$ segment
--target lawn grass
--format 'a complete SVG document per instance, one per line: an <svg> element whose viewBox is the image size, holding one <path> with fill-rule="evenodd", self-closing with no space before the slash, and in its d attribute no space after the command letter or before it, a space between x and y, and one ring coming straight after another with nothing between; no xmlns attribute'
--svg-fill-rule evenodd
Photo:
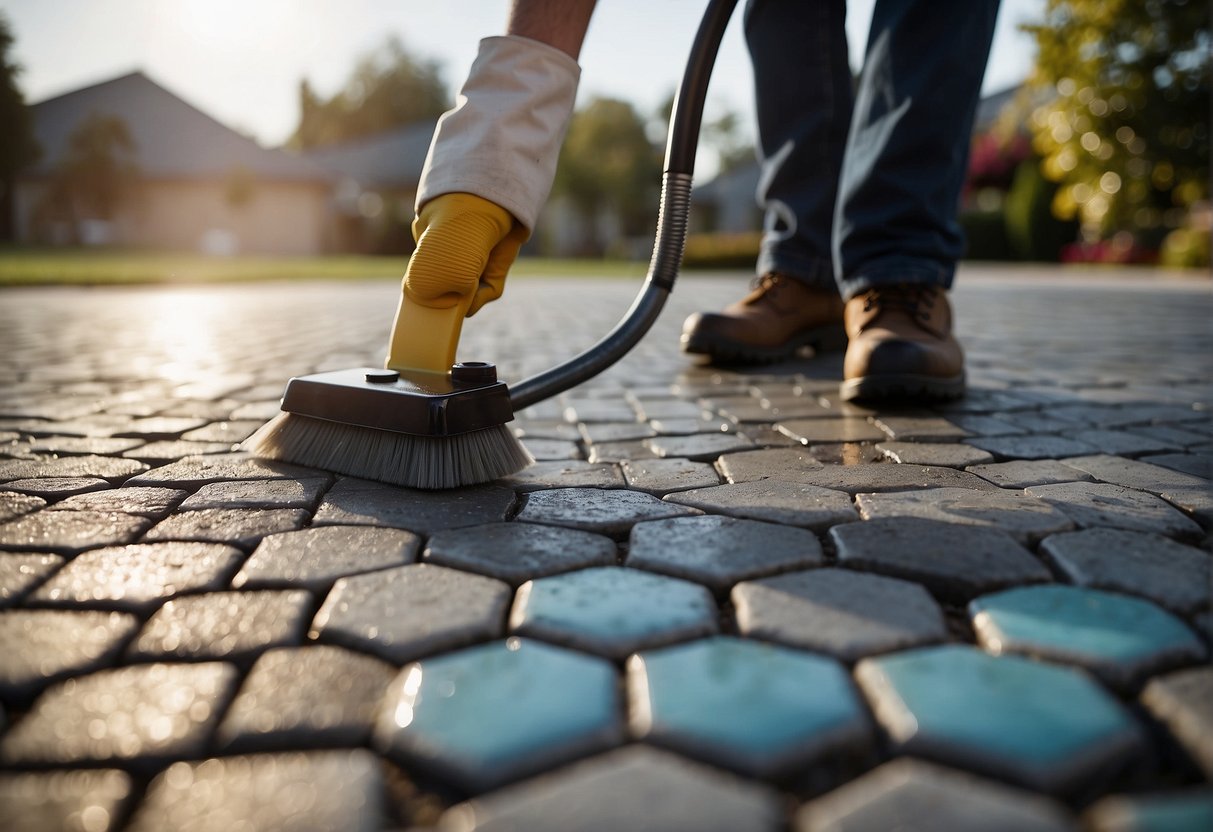
<svg viewBox="0 0 1213 832"><path fill-rule="evenodd" d="M247 256L217 257L198 254L96 249L46 249L0 248L0 287L52 285L188 284L311 279L399 279L404 273L408 257L346 255L331 255L311 257L272 256ZM642 277L648 264L630 261L521 258L510 272L516 276L565 277Z"/></svg>

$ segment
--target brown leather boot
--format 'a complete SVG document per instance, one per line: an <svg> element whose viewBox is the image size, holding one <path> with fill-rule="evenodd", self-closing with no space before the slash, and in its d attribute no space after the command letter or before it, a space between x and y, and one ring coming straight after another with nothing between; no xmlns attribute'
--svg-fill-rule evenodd
<svg viewBox="0 0 1213 832"><path fill-rule="evenodd" d="M915 399L944 400L958 398L964 394L965 382L963 353L952 332L952 313L945 291L938 287L919 285L901 285L870 290L851 299L845 304L845 320L849 342L844 360L844 380L840 391L842 400Z"/></svg>
<svg viewBox="0 0 1213 832"><path fill-rule="evenodd" d="M683 352L709 356L711 360L723 363L769 363L789 358L800 348L812 345L817 351L842 349L847 341L843 327L843 303L835 289L815 289L793 278L771 273L755 279L751 293L718 313L696 313L687 318L681 338Z"/></svg>

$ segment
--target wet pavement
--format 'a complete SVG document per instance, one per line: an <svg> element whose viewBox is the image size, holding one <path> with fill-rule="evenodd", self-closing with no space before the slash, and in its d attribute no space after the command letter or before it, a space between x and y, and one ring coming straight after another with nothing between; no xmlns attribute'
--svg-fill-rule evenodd
<svg viewBox="0 0 1213 832"><path fill-rule="evenodd" d="M683 277L655 331L621 364L589 383L520 414L514 426L539 463L501 481L450 492L413 491L234 454L231 447L272 415L288 376L379 363L397 292L393 282L272 284L213 287L7 290L0 294L0 829L564 829L881 830L912 821L918 829L1207 829L1213 820L1213 693L1210 530L1213 526L1213 295L1208 282L1139 272L1105 275L967 267L954 295L972 392L953 405L866 409L838 401L839 355L812 356L747 372L695 367L675 349L682 317L735 300L744 277ZM495 361L508 381L538 372L594 342L629 306L636 281L514 279L504 299L467 325L460 359Z"/></svg>

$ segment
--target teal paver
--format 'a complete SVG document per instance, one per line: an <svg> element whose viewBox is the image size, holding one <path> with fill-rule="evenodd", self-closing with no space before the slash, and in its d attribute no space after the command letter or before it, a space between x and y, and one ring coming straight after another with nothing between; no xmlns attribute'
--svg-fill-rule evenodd
<svg viewBox="0 0 1213 832"><path fill-rule="evenodd" d="M1101 799L1084 814L1085 827L1093 832L1206 832L1213 827L1213 790L1206 786L1172 792L1137 795L1114 795Z"/></svg>
<svg viewBox="0 0 1213 832"><path fill-rule="evenodd" d="M519 635L532 636L618 659L636 651L717 632L718 611L711 593L704 587L685 581L628 568L600 567L534 580L519 589L510 618L511 631Z"/></svg>
<svg viewBox="0 0 1213 832"><path fill-rule="evenodd" d="M375 743L381 751L407 765L420 766L443 775L470 791L481 791L533 774L565 761L619 744L623 735L616 671L610 662L527 639L507 639L408 665L389 686L375 730Z"/></svg>
<svg viewBox="0 0 1213 832"><path fill-rule="evenodd" d="M1130 689L1151 674L1200 660L1205 654L1204 646L1186 625L1154 604L1141 599L1085 588L1054 585L1013 589L973 600L969 607L978 641L992 653L1011 652L1084 667L1115 688Z"/></svg>
<svg viewBox="0 0 1213 832"><path fill-rule="evenodd" d="M936 760L941 763L1006 779L1040 791L1065 794L1123 768L1141 752L1145 735L1126 709L1083 672L1012 656L994 657L968 646L950 645L921 649L860 662L855 676L868 698L895 751Z"/></svg>
<svg viewBox="0 0 1213 832"><path fill-rule="evenodd" d="M632 733L637 737L751 776L773 776L839 754L860 757L871 748L872 728L846 669L834 660L773 645L722 636L635 655L628 662L628 683Z"/></svg>

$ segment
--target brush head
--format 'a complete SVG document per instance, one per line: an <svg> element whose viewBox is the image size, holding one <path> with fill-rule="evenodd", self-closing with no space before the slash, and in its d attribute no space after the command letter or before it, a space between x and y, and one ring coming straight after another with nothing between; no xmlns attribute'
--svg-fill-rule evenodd
<svg viewBox="0 0 1213 832"><path fill-rule="evenodd" d="M486 482L518 471L535 461L505 424L513 418L507 386L497 381L492 364L455 365L450 375L365 368L326 373L291 379L283 400L282 412L245 441L242 447L256 455L414 488L441 489Z"/></svg>

